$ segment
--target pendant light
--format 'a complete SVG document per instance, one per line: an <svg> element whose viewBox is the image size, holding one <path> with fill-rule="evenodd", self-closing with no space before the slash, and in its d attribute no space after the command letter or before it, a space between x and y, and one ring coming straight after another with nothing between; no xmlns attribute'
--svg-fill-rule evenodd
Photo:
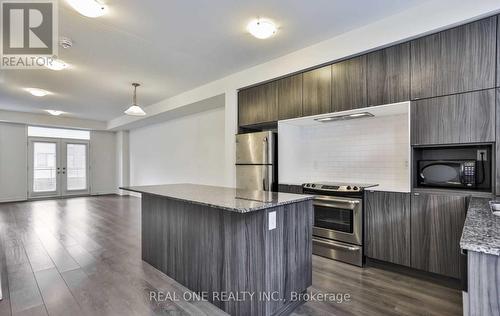
<svg viewBox="0 0 500 316"><path fill-rule="evenodd" d="M133 116L142 116L146 115L146 114L142 108L138 105L137 104L137 99L136 90L139 85L140 87L140 84L136 83L132 83L132 85L134 88L133 103L125 112L125 114Z"/></svg>

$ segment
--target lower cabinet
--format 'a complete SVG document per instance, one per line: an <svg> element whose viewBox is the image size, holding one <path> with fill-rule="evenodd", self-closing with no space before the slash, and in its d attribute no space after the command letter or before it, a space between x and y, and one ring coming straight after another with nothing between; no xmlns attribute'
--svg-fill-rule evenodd
<svg viewBox="0 0 500 316"><path fill-rule="evenodd" d="M411 200L411 267L430 272L455 278L460 278L461 274L463 261L460 254L460 240L467 210L467 196L461 196L413 193Z"/></svg>
<svg viewBox="0 0 500 316"><path fill-rule="evenodd" d="M365 255L371 258L402 265L410 266L410 193L404 193L368 191L365 195Z"/></svg>
<svg viewBox="0 0 500 316"><path fill-rule="evenodd" d="M366 257L411 267L417 269L459 279L462 277L461 272L465 263L460 253L460 241L467 209L468 197L464 195L453 195L422 193L403 193L369 191L365 193L365 243L364 249Z"/></svg>

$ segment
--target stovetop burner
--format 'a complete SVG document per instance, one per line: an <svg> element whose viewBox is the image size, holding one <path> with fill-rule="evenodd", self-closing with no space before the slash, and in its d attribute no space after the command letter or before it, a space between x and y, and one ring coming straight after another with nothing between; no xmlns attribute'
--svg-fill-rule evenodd
<svg viewBox="0 0 500 316"><path fill-rule="evenodd" d="M353 183L349 183L327 182L319 182L317 183L307 183L303 184L303 188L309 190L321 192L321 191L328 192L361 192L365 189L379 185L377 184Z"/></svg>

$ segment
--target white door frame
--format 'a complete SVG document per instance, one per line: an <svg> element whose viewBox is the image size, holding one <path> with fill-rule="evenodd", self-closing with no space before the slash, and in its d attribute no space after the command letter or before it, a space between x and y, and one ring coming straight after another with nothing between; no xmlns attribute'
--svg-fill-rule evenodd
<svg viewBox="0 0 500 316"><path fill-rule="evenodd" d="M41 137L28 137L28 198L43 198L56 197L73 196L86 195L90 194L90 152L89 148L91 143L87 140L69 139ZM44 192L33 192L33 183L34 151L34 143L37 142L52 143L56 144L56 191ZM86 190L67 190L67 144L82 144L86 145Z"/></svg>

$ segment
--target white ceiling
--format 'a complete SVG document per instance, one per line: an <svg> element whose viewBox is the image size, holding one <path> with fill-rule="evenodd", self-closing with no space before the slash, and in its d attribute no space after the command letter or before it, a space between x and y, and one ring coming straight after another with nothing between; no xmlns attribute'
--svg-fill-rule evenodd
<svg viewBox="0 0 500 316"><path fill-rule="evenodd" d="M0 70L0 109L18 111L40 113L45 109L53 109L68 112L67 116L105 121L120 116L131 102L132 91L131 82L138 82L143 85L138 89L139 104L146 106L203 84L337 35L395 14L423 2L416 0L318 0L314 1L296 0L239 1L231 0L166 1L141 0L107 0L110 10L108 15L95 19L86 18L73 11L64 1L60 1L59 35L71 38L74 42L73 48L66 50L60 48L60 57L72 65L71 69L58 72L47 70ZM255 39L245 31L247 21L258 16L272 18L279 26L279 33L274 37L264 41ZM37 99L24 91L25 87L43 88L55 94Z"/></svg>

